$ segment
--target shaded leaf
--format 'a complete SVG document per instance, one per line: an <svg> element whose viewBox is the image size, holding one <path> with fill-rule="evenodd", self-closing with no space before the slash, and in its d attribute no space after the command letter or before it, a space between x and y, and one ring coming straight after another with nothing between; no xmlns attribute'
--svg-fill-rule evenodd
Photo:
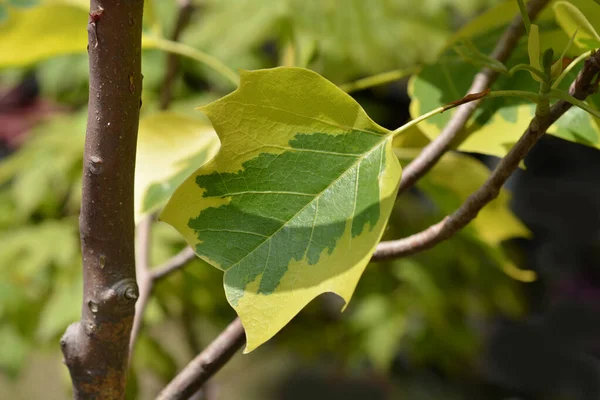
<svg viewBox="0 0 600 400"><path fill-rule="evenodd" d="M178 229L201 258L223 270L226 297L240 317L246 330L248 352L273 336L310 301L321 293L330 291L339 294L347 303L382 234L395 199L401 170L392 150L392 133L374 123L351 97L315 73L301 68L277 68L243 73L240 88L233 93L201 109L209 116L223 146L213 161L198 170L179 187L165 208L161 218Z"/></svg>
<svg viewBox="0 0 600 400"><path fill-rule="evenodd" d="M447 201L437 203L446 214L452 212L457 208L473 193L483 185L490 175L490 171L483 163L472 157L456 153L447 153L442 158L423 179L419 185L426 193L434 195L441 188L456 194L456 200L451 202ZM511 194L505 189L501 189L499 196L486 205L472 222L472 226L477 232L478 237L491 244L497 244L512 237L528 237L530 233L523 223L514 215L510 209Z"/></svg>
<svg viewBox="0 0 600 400"><path fill-rule="evenodd" d="M0 354L3 354L0 358L0 371L8 373L12 375L16 375L24 362L28 352L29 346L23 338L10 326L5 325L0 327Z"/></svg>
<svg viewBox="0 0 600 400"><path fill-rule="evenodd" d="M490 170L481 162L470 156L458 153L450 152L445 154L429 173L422 178L416 185L429 196L444 215L452 213L462 205L471 194L481 187L490 175ZM506 189L502 189L496 199L486 205L462 233L469 235L474 239L486 243L489 247L489 256L500 264L506 274L517 280L529 282L535 279L535 272L518 269L506 254L501 246L501 242L517 237L529 237L530 233L526 226L513 214L510 208L511 193ZM413 159L417 152L396 147L395 152L401 160Z"/></svg>
<svg viewBox="0 0 600 400"><path fill-rule="evenodd" d="M63 334L69 324L79 319L81 312L81 294L83 291L81 279L70 280L64 275L59 275L60 279L56 279L52 286L52 293L49 298L45 301L44 307L40 314L40 321L37 330L37 337L44 342L58 337Z"/></svg>
<svg viewBox="0 0 600 400"><path fill-rule="evenodd" d="M294 0L274 3L268 0L212 0L206 2L206 9L202 23L191 27L184 35L184 42L207 51L233 67L256 68L264 65L256 51L266 42L281 35L282 27L291 32L299 65L305 66L307 62L312 61L310 65L336 81L347 81L359 74L370 74L413 65L424 60L431 61L451 32L444 0L429 3L427 8L417 0L399 0L368 2L360 0L335 0L313 1ZM466 6L465 2L447 1L446 6ZM465 9L463 13L471 13L473 9ZM226 31L223 26L230 27Z"/></svg>
<svg viewBox="0 0 600 400"><path fill-rule="evenodd" d="M66 219L62 221L48 220L41 224L33 226L27 226L7 232L0 232L0 237L3 245L0 249L0 270L7 281L15 283L28 293L37 296L40 289L51 283L45 280L49 275L48 266L65 267L70 266L78 253L78 240L76 232L76 226L72 220Z"/></svg>
<svg viewBox="0 0 600 400"><path fill-rule="evenodd" d="M362 334L362 344L363 350L370 358L377 368L384 370L389 370L396 355L400 344L400 341L407 328L407 320L406 316L398 312L397 306L390 301L390 299L381 294L373 294L361 301L350 318L350 322L351 326Z"/></svg>
<svg viewBox="0 0 600 400"><path fill-rule="evenodd" d="M499 61L481 52L468 38L460 38L454 48L454 50L466 60L480 67L487 67L498 72L507 73L509 72L505 65Z"/></svg>
<svg viewBox="0 0 600 400"><path fill-rule="evenodd" d="M19 150L0 162L0 184L12 181L10 189L16 210L16 214L20 217L26 217L50 204L60 204L68 194L72 187L74 178L81 173L81 163L83 151L86 115L85 111L74 115L57 117L35 128L30 139Z"/></svg>

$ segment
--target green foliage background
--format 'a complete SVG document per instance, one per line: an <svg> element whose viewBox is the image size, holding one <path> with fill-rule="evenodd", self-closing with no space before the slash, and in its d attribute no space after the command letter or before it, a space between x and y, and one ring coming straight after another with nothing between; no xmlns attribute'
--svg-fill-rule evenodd
<svg viewBox="0 0 600 400"><path fill-rule="evenodd" d="M79 318L81 289L79 244L77 226L87 94L87 58L85 54L86 1L75 0L2 1L0 8L0 87L9 88L32 72L38 79L42 98L60 105L62 109L36 126L16 152L0 161L0 386L9 388L0 399L40 396L30 384L42 366L61 378L43 398L67 398L68 382L66 368L48 367L59 360L58 339L68 324ZM326 296L313 302L260 353L236 358L217 380L225 387L221 398L236 398L243 389L245 399L260 398L295 366L319 364L326 369L340 368L347 374L373 377L396 376L407 398L459 398L460 384L450 388L438 382L419 385L392 367L402 358L416 369L435 367L462 383L471 381L483 333L478 327L499 315L517 319L527 309L519 283L505 273L517 270L504 251L508 238L529 234L507 209L509 194L505 193L490 213L448 242L418 256L368 266L348 311L339 316L336 300ZM491 0L448 1L444 0L323 0L317 1L203 0L180 41L213 55L235 70L264 68L290 62L313 69L336 84L391 70L431 64L411 84L413 100L426 111L438 104L433 92L442 93L441 102L452 100L442 84L424 87L428 74L436 75L450 63L461 68L451 74L468 82L476 69L444 47L455 29L498 2ZM199 260L157 285L133 364L131 399L151 396L235 316L224 298L221 272ZM418 231L455 209L488 173L481 163L467 155L451 154L412 192L399 197L384 238L397 238ZM198 132L206 132L207 122L194 108L227 94L232 85L208 67L189 59L181 59L181 74L174 86L175 99L169 108L183 120L161 134L172 139L174 153L190 142L176 142L184 124L198 124ZM165 53L149 44L143 54L144 88L142 118L158 118L158 99L165 68ZM382 125L398 123L389 97L402 89L404 82L355 96L372 117ZM170 35L177 12L176 1L146 0L145 37ZM152 233L152 262L156 265L183 248L184 242L173 229L159 222ZM418 129L398 139L398 157L403 166L434 134L431 125L422 134ZM193 168L190 163L207 148L198 143L197 151L174 163L173 174L159 178L173 190ZM473 41L487 52L501 30L501 25ZM548 15L545 27L561 40L568 39ZM516 7L500 5L505 21L515 14ZM165 200L164 193L150 209L160 208ZM595 120L586 122L597 139ZM256 372L246 373L250 364ZM461 80L458 93L465 91ZM487 152L481 147L469 150ZM490 234L491 225L499 228Z"/></svg>

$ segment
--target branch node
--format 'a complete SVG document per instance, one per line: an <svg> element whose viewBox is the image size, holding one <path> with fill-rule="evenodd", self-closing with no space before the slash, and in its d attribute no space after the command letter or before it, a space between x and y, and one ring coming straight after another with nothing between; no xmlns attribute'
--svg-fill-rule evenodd
<svg viewBox="0 0 600 400"><path fill-rule="evenodd" d="M121 307L129 308L134 306L135 302L139 296L139 292L137 284L135 280L130 278L126 278L118 282L114 285L106 292L109 296L108 300L115 299Z"/></svg>
<svg viewBox="0 0 600 400"><path fill-rule="evenodd" d="M70 368L76 365L80 365L80 353L78 343L79 343L78 339L81 326L79 321L74 323L70 324L63 335L60 340L60 345L63 355L64 359L64 363Z"/></svg>
<svg viewBox="0 0 600 400"><path fill-rule="evenodd" d="M89 172L95 175L98 175L102 173L104 168L103 167L103 162L102 158L96 155L92 155L89 160L88 167Z"/></svg>

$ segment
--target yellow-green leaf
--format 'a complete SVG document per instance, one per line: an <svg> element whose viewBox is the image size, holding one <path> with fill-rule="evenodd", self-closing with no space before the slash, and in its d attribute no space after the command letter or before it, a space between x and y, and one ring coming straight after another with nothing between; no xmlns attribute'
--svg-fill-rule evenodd
<svg viewBox="0 0 600 400"><path fill-rule="evenodd" d="M359 279L381 237L394 202L402 169L393 153L391 132L375 124L351 97L314 72L300 68L277 68L243 73L240 86L235 92L200 109L210 118L222 144L220 151L213 161L198 170L179 187L163 211L161 218L179 230L200 257L223 271L226 296L242 320L247 336L247 351L251 351L277 333L309 302L321 293L334 291L348 303Z"/></svg>
<svg viewBox="0 0 600 400"><path fill-rule="evenodd" d="M142 215L155 211L163 206L179 185L196 169L214 157L219 147L219 140L211 126L200 120L171 112L161 112L143 118L140 123L137 149L135 187L135 214L138 221Z"/></svg>
<svg viewBox="0 0 600 400"><path fill-rule="evenodd" d="M540 46L539 27L535 24L530 25L530 30L528 38L528 48L529 62L532 67L540 71L543 71L540 61ZM531 73L532 78L539 82L543 82L535 73Z"/></svg>
<svg viewBox="0 0 600 400"><path fill-rule="evenodd" d="M26 66L56 56L74 53L85 53L88 39L86 27L89 19L89 1L83 0L43 0L41 4L25 8L2 5L1 10L6 14L0 20L0 68ZM143 40L143 48L153 48L156 44L145 34Z"/></svg>
<svg viewBox="0 0 600 400"><path fill-rule="evenodd" d="M9 7L8 12L8 18L0 23L0 67L10 67L30 64L53 56L86 51L87 37L86 25L89 17L87 12L84 8L63 4L44 4L30 8L19 8Z"/></svg>
<svg viewBox="0 0 600 400"><path fill-rule="evenodd" d="M600 46L600 37L597 32L579 8L568 2L564 1L557 1L553 6L557 22L561 27L569 36L573 36L577 32L575 39L575 43L579 46L585 48L592 48Z"/></svg>

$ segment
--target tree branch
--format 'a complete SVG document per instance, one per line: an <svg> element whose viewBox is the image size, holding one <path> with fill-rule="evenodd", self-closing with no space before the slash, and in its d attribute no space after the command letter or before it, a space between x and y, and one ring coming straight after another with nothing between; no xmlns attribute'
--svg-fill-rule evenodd
<svg viewBox="0 0 600 400"><path fill-rule="evenodd" d="M137 280L139 288L139 298L136 304L135 315L130 340L130 361L133 356L134 347L143 323L143 318L154 284L150 271L150 261L149 257L151 241L151 232L153 216L146 216L139 224L137 229L138 233L136 251L136 268Z"/></svg>
<svg viewBox="0 0 600 400"><path fill-rule="evenodd" d="M166 400L187 399L201 388L203 384L227 363L233 356L245 343L245 333L240 320L236 318L208 347L188 364L161 392L158 396L156 400Z"/></svg>
<svg viewBox="0 0 600 400"><path fill-rule="evenodd" d="M174 271L178 270L197 257L189 245L180 252L164 263L151 270L152 278L153 280L157 281L164 278Z"/></svg>
<svg viewBox="0 0 600 400"><path fill-rule="evenodd" d="M438 137L428 144L413 161L403 168L398 194L402 193L411 187L434 166L449 148L455 139L462 130L478 106L481 100L477 100L460 106L453 115ZM501 62L506 62L525 31L520 12L507 28L490 56ZM497 79L499 73L484 67L474 78L467 94L483 92ZM528 3L528 14L533 20L550 0L533 0Z"/></svg>
<svg viewBox="0 0 600 400"><path fill-rule="evenodd" d="M440 222L421 232L399 240L383 242L379 243L371 261L378 261L406 256L428 249L452 236L473 220L484 206L497 197L501 188L510 175L517 169L520 162L553 123L565 113L572 105L562 99L552 106L546 117L534 117L525 133L509 152L499 163L485 183L474 193L469 197L457 211ZM600 71L600 52L596 52L585 62L584 66L570 88L570 94L579 100L583 100L597 90L598 82L597 76Z"/></svg>
<svg viewBox="0 0 600 400"><path fill-rule="evenodd" d="M129 338L134 316L134 306L138 293L135 277L133 200L135 157L142 83L141 68L141 43L143 0L116 1L112 0L91 0L88 27L88 45L90 74L89 91L89 107L85 146L80 233L82 247L84 288L81 320L68 327L60 342L66 364L70 371L75 399L124 399L129 349Z"/></svg>

